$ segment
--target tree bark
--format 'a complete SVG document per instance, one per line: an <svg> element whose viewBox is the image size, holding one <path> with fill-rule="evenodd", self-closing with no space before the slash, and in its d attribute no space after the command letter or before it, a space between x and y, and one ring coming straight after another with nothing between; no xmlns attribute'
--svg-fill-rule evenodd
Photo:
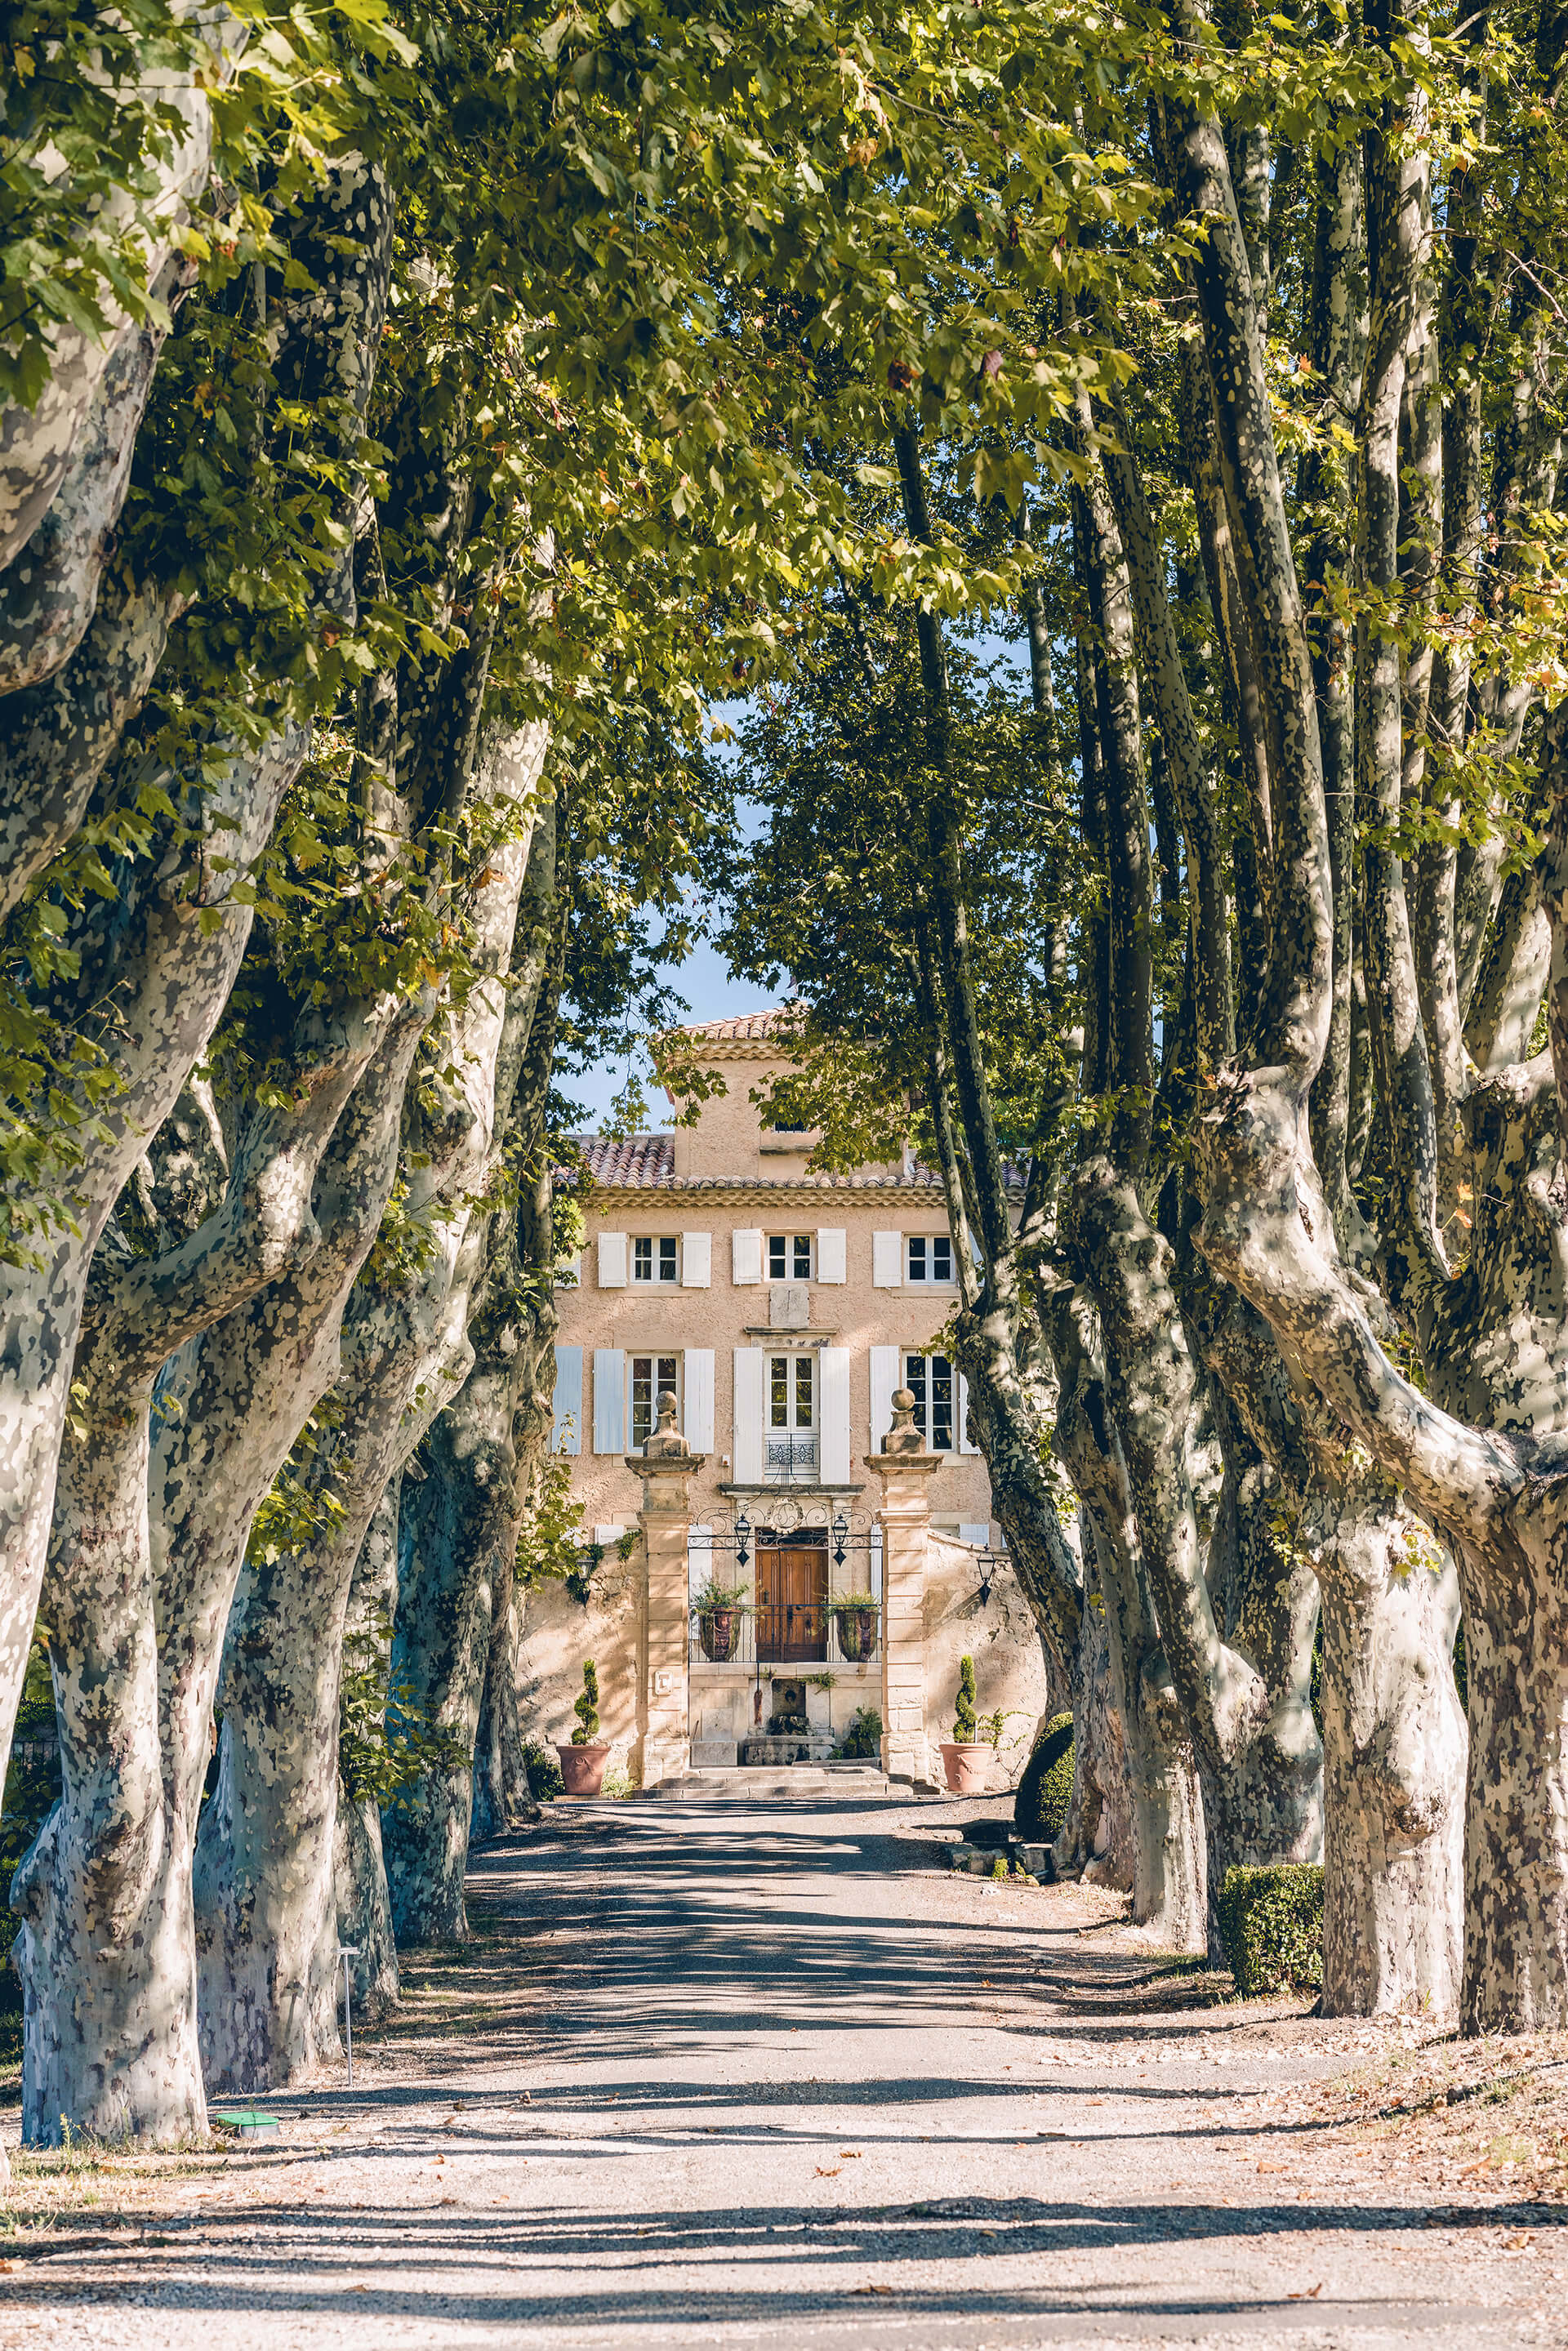
<svg viewBox="0 0 1568 2351"><path fill-rule="evenodd" d="M343 1319L339 1425L318 1449L318 1476L329 1480L341 1510L314 1546L260 1563L236 1604L227 1658L218 1789L202 1821L195 1876L202 2043L210 2078L249 2091L288 2080L338 2038L331 1978L336 1924L333 1878L341 1652L350 1587L369 1525L389 1478L407 1458L474 1361L465 1329L483 1229L476 1212L497 1137L497 1071L510 1002L504 982L535 825L528 811L547 750L547 730L536 725L488 747L478 797L493 815L510 810L520 829L491 852L472 899L476 957L491 975L472 987L448 1044L455 1076L431 1129L410 1207L427 1223L429 1256L403 1278L361 1280Z"/></svg>
<svg viewBox="0 0 1568 2351"><path fill-rule="evenodd" d="M1234 1432L1225 1442L1226 1477L1207 1571L1197 1502L1186 1463L1198 1384L1170 1280L1170 1245L1147 1224L1132 1185L1103 1157L1085 1163L1075 1184L1072 1234L1100 1312L1109 1395L1124 1458L1145 1564L1164 1640L1164 1653L1197 1759L1207 1833L1209 1949L1220 1957L1216 1903L1225 1869L1232 1864L1316 1859L1321 1847L1321 1753L1303 1696L1309 1678L1316 1592L1306 1604L1298 1571L1280 1560L1267 1531L1272 1496L1262 1489L1261 1462L1244 1460Z"/></svg>
<svg viewBox="0 0 1568 2351"><path fill-rule="evenodd" d="M333 1876L337 1944L353 1954L349 1966L351 2001L371 2019L382 2014L398 1998L399 1976L382 1842L380 1805L374 1791L347 1786L340 1765L333 1849ZM396 1606L401 1477L396 1471L389 1479L373 1512L351 1579L345 1626L345 1662L350 1654L378 1678L383 1715L391 1653L391 1629Z"/></svg>
<svg viewBox="0 0 1568 2351"><path fill-rule="evenodd" d="M1092 1312L1086 1297L1080 1293L1051 1317L1061 1388L1056 1427L1056 1444L1081 1498L1081 1520L1092 1539L1097 1613L1103 1617L1108 1700L1119 1722L1127 1806L1134 1920L1146 1927L1163 1948L1187 1952L1206 1949L1207 1892L1203 1809L1194 1754L1164 1652L1143 1560L1127 1471L1093 1359Z"/></svg>

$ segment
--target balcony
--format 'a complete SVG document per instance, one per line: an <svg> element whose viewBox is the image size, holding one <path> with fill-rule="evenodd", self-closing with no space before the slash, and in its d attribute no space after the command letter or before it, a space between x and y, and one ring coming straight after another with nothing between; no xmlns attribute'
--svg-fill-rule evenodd
<svg viewBox="0 0 1568 2351"><path fill-rule="evenodd" d="M690 1614L689 1661L692 1666L735 1667L748 1670L759 1665L861 1667L880 1661L881 1606L846 1610L831 1604L786 1604L758 1607L748 1604L700 1616L695 1609Z"/></svg>
<svg viewBox="0 0 1568 2351"><path fill-rule="evenodd" d="M820 1474L820 1446L816 1433L793 1433L767 1435L764 1477L769 1486L816 1486Z"/></svg>

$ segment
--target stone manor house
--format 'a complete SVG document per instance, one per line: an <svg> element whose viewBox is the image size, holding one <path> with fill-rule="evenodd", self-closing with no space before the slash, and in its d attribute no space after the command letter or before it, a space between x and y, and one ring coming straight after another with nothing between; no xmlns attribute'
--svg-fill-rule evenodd
<svg viewBox="0 0 1568 2351"><path fill-rule="evenodd" d="M1015 1778L1046 1692L1039 1644L992 1523L986 1466L967 1435L965 1384L947 1354L943 1331L956 1302L953 1246L938 1176L912 1157L837 1176L808 1172L813 1134L766 1125L750 1095L783 1067L778 1008L702 1025L686 1032L727 1083L692 1126L625 1139L584 1138L591 1179L584 1249L559 1290L554 1445L571 1458L591 1567L588 1612L555 1590L530 1597L525 1636L525 1695L542 1737L566 1739L583 1656L596 1656L604 1731L647 1785L687 1766L734 1767L743 1742L767 1727L771 1677L805 1682L812 1754L826 1754L862 1708L915 1726L892 1761L916 1780L937 1772L933 1743L949 1737L959 1655L975 1655L981 1708L1010 1713L1001 1762ZM894 1568L884 1481L868 1468L894 1421L894 1393L906 1387L932 1465L918 1479L925 1526L899 1583L902 1632L888 1585ZM673 1533L643 1541L651 1482L643 1460L663 1392L675 1396L675 1422L695 1460L674 1490L661 1473L659 1491L682 1515L679 1570L661 1570ZM717 1624L694 1605L711 1583L745 1595ZM834 1607L852 1593L870 1596L877 1614Z"/></svg>

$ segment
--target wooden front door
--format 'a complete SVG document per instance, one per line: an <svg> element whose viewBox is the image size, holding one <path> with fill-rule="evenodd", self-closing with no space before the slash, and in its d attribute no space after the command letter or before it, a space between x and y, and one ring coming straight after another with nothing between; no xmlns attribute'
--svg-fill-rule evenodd
<svg viewBox="0 0 1568 2351"><path fill-rule="evenodd" d="M759 1545L758 1551L758 1657L767 1663L826 1660L827 1552L823 1545Z"/></svg>

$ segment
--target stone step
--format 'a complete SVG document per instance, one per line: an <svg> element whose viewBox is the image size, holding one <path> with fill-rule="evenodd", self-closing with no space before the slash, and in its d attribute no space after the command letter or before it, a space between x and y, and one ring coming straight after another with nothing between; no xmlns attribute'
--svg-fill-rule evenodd
<svg viewBox="0 0 1568 2351"><path fill-rule="evenodd" d="M679 1800L746 1803L810 1801L820 1802L825 1798L883 1798L891 1792L886 1776L874 1763L800 1763L783 1768L739 1765L695 1769L660 1782L648 1792Z"/></svg>

